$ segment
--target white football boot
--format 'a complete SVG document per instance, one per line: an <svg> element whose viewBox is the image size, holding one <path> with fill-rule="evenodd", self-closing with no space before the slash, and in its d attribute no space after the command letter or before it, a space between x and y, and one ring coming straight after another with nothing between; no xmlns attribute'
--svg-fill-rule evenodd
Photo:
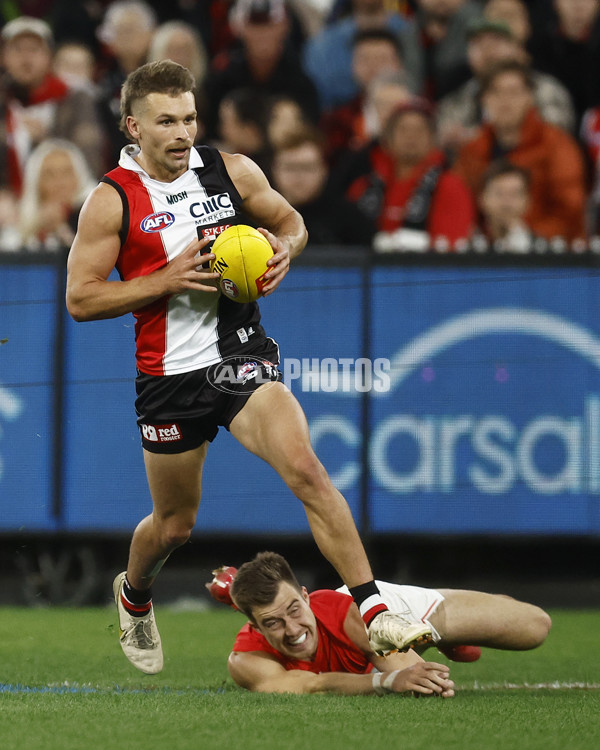
<svg viewBox="0 0 600 750"><path fill-rule="evenodd" d="M381 655L386 655L393 651L405 651L413 646L418 647L426 645L432 642L432 631L429 625L420 621L411 620L399 613L388 611L384 611L377 614L368 627L369 642L372 650Z"/></svg>
<svg viewBox="0 0 600 750"><path fill-rule="evenodd" d="M113 584L113 590L119 617L120 640L123 651L128 660L137 668L147 674L157 674L163 669L163 655L160 635L157 628L152 606L148 615L141 617L135 617L129 614L123 605L121 599L121 594L126 573L122 572L115 577Z"/></svg>

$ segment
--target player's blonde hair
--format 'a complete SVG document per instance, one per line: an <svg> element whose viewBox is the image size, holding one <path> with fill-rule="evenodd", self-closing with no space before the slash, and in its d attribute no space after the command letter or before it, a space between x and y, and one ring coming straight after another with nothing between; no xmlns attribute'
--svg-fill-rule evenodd
<svg viewBox="0 0 600 750"><path fill-rule="evenodd" d="M153 93L158 93L177 96L183 93L194 92L195 86L195 79L191 72L183 66L170 60L161 60L144 64L131 73L127 78L121 90L120 109L121 114L120 125L121 130L131 141L131 136L127 127L127 117L132 116L134 103Z"/></svg>
<svg viewBox="0 0 600 750"><path fill-rule="evenodd" d="M281 582L287 582L299 592L303 591L288 563L280 554L272 552L261 552L252 560L243 564L239 569L233 581L230 593L236 607L246 615L252 622L256 622L253 613L253 607L270 605L277 596Z"/></svg>

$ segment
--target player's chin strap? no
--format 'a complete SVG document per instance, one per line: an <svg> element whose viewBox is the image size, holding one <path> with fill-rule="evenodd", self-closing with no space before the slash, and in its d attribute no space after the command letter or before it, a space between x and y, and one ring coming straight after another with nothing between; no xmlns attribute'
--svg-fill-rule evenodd
<svg viewBox="0 0 600 750"><path fill-rule="evenodd" d="M375 672L372 676L372 686L376 694L380 697L394 692L392 685L396 676L401 670L395 670L389 673Z"/></svg>

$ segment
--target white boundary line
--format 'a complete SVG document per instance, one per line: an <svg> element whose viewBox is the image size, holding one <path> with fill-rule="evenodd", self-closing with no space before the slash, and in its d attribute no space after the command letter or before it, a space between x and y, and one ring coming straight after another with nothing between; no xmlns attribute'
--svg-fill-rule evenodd
<svg viewBox="0 0 600 750"><path fill-rule="evenodd" d="M156 687L138 688L121 687L117 685L110 687L102 687L66 682L68 683L32 686L15 683L0 683L0 694L95 694L99 695L120 694L140 694L187 695L191 694L202 695L215 695L227 692L225 687L216 690L193 688L172 688L165 686ZM545 683L493 683L483 684L476 682L471 686L457 686L457 695L471 690L484 692L501 691L525 691L532 692L536 691L561 690L593 691L600 690L600 683L578 682L562 682L556 681Z"/></svg>
<svg viewBox="0 0 600 750"><path fill-rule="evenodd" d="M476 682L473 685L472 689L479 691L508 690L521 690L525 691L548 690L600 690L600 683L578 682L564 682L554 681L556 682L538 683L495 683L483 684ZM468 687L463 686L462 690L468 690ZM461 687L459 684L457 692L461 691Z"/></svg>

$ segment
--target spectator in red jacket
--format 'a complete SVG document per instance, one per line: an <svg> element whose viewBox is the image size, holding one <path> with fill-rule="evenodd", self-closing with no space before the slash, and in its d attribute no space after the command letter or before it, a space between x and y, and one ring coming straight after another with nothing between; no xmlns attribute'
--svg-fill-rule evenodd
<svg viewBox="0 0 600 750"><path fill-rule="evenodd" d="M356 179L349 187L347 196L372 226L373 232L396 233L399 249L414 249L411 244L415 239L421 249L443 238L453 245L470 237L475 221L474 199L464 182L449 169L443 153L436 145L435 123L431 107L424 99L413 98L396 107L388 119L380 144L373 147L370 152L371 172Z"/></svg>
<svg viewBox="0 0 600 750"><path fill-rule="evenodd" d="M575 139L562 130L541 120L533 101L533 84L529 69L519 63L506 61L497 65L482 81L481 96L487 122L473 139L464 145L454 167L477 194L482 176L493 160L502 157L531 172L531 200L525 219L535 234L549 239L557 235L569 240L585 237L584 214L586 198L584 160L580 149Z"/></svg>

